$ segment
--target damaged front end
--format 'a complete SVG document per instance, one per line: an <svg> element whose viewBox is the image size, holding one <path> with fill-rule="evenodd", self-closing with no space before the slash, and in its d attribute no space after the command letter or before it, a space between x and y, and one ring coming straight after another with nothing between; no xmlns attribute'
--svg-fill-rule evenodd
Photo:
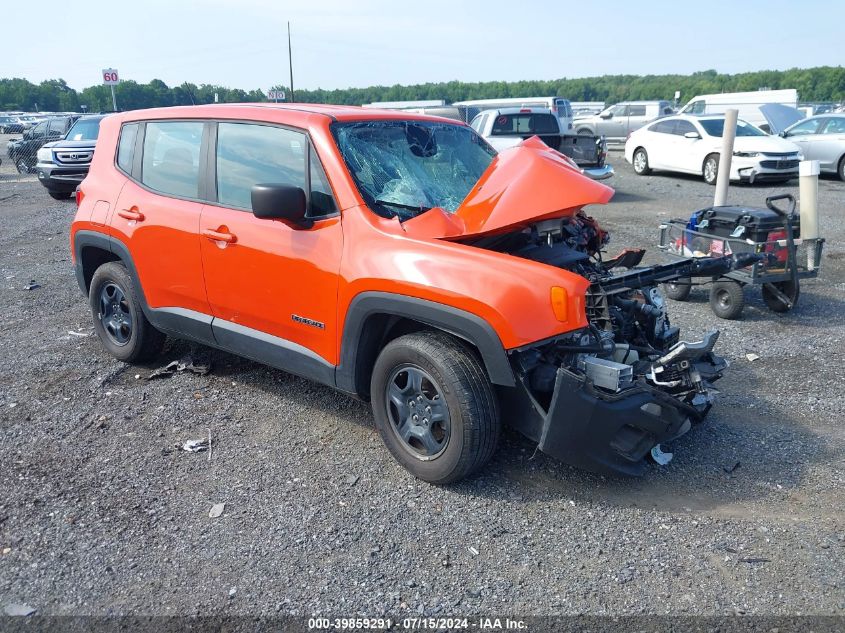
<svg viewBox="0 0 845 633"><path fill-rule="evenodd" d="M522 231L479 240L475 245L563 268L586 278L591 282L586 298L588 327L510 352L518 386L502 394L505 419L538 444L541 451L568 463L596 472L635 475L643 473L651 449L682 435L707 415L716 392L713 385L727 367L727 361L713 353L719 331L708 332L699 343L680 341L679 328L671 326L658 284L687 277L717 277L735 268L749 265L758 255L686 260L653 267L639 267L644 251L627 250L614 260L602 261L600 253L608 238L593 219L579 213L569 217L539 222Z"/></svg>

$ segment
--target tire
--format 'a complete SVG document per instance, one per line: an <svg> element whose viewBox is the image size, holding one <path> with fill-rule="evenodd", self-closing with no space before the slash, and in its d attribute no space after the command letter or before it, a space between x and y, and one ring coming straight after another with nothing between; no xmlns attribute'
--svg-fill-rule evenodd
<svg viewBox="0 0 845 633"><path fill-rule="evenodd" d="M119 262L107 262L96 270L90 284L89 298L95 330L103 345L110 354L119 360L129 363L140 362L154 358L161 350L165 340L165 335L158 331L147 321L130 275L123 264Z"/></svg>
<svg viewBox="0 0 845 633"><path fill-rule="evenodd" d="M49 191L48 189L48 193L54 200L65 200L70 198L72 194L71 192L67 192Z"/></svg>
<svg viewBox="0 0 845 633"><path fill-rule="evenodd" d="M15 165L18 173L23 174L30 174L30 169L25 159L21 157L15 160Z"/></svg>
<svg viewBox="0 0 845 633"><path fill-rule="evenodd" d="M744 296L742 286L737 282L729 280L721 280L713 283L711 288L709 301L711 308L715 315L722 319L731 320L737 319L741 315L744 305Z"/></svg>
<svg viewBox="0 0 845 633"><path fill-rule="evenodd" d="M837 173L840 180L845 181L845 155L839 161Z"/></svg>
<svg viewBox="0 0 845 633"><path fill-rule="evenodd" d="M647 152L644 148L640 147L633 152L632 163L635 173L639 175L648 175L651 171L648 161L648 156Z"/></svg>
<svg viewBox="0 0 845 633"><path fill-rule="evenodd" d="M800 293L800 286L798 280L794 282L790 281L778 282L771 284L790 299L792 305L791 307L786 304L769 288L769 284L763 284L762 289L762 297L768 308L772 311L778 313L784 313L788 311L797 304Z"/></svg>
<svg viewBox="0 0 845 633"><path fill-rule="evenodd" d="M663 284L663 289L664 293L667 297L676 301L683 301L687 300L691 293L692 287L691 282L691 278L687 277L685 278L680 278L674 282L671 282Z"/></svg>
<svg viewBox="0 0 845 633"><path fill-rule="evenodd" d="M706 157L702 166L702 174L705 182L710 185L715 185L718 177L719 159L719 154L711 154Z"/></svg>
<svg viewBox="0 0 845 633"><path fill-rule="evenodd" d="M582 128L577 131L577 135L580 136L593 136L593 132L588 128Z"/></svg>
<svg viewBox="0 0 845 633"><path fill-rule="evenodd" d="M376 360L371 379L371 398L376 427L393 457L417 478L435 484L448 484L461 480L484 466L495 452L500 432L498 405L492 386L479 359L463 342L442 332L419 332L397 338L386 345Z"/></svg>

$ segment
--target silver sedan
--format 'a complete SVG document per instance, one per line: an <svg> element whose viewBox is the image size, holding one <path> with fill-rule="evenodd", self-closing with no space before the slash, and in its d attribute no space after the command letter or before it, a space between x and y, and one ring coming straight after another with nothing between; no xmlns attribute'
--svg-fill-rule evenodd
<svg viewBox="0 0 845 633"><path fill-rule="evenodd" d="M810 117L794 124L785 130L781 135L800 147L805 160L819 160L821 172L833 173L837 174L841 180L845 181L845 115L831 115L827 114Z"/></svg>

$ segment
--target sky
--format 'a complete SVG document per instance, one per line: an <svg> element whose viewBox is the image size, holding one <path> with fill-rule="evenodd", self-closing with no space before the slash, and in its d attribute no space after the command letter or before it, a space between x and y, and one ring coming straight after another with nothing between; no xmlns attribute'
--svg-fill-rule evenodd
<svg viewBox="0 0 845 633"><path fill-rule="evenodd" d="M156 77L171 86L188 81L250 90L288 83L287 21L291 23L295 88L324 89L448 81L505 81L583 77L610 74L684 74L712 68L724 73L845 64L845 0L806 0L800 3L779 0L638 2L614 0L547 1L533 0L415 0L298 0L88 0L82 3L63 0L39 0L35 9L17 1L3 13L27 12L20 20L11 19L3 35L5 54L0 60L0 77L23 77L35 82L60 77L76 90L100 82L102 68L117 68L121 78L145 83Z"/></svg>

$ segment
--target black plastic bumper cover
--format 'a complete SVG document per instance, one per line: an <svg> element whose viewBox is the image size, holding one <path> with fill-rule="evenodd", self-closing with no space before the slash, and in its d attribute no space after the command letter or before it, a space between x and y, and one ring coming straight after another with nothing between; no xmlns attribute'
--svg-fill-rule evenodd
<svg viewBox="0 0 845 633"><path fill-rule="evenodd" d="M654 445L671 440L689 429L688 421L699 421L705 414L646 384L638 384L617 394L599 392L585 379L561 367L557 372L553 396L547 413L535 402L522 379L516 389L522 392L510 402L509 413L517 429L536 441L543 452L570 465L603 474L634 476L642 475L647 467L645 459Z"/></svg>

